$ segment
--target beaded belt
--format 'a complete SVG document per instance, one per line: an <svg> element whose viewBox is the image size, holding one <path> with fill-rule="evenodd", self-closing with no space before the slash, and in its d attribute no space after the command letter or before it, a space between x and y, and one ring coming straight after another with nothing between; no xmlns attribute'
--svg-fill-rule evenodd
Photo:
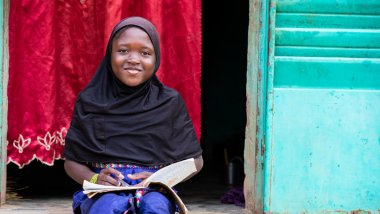
<svg viewBox="0 0 380 214"><path fill-rule="evenodd" d="M99 168L123 168L140 169L159 169L165 167L165 165L147 166L140 166L131 164L115 163L91 163L92 167Z"/></svg>

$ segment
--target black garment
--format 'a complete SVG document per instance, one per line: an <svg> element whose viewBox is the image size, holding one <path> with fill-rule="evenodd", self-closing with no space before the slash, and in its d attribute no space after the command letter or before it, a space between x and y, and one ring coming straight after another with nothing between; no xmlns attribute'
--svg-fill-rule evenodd
<svg viewBox="0 0 380 214"><path fill-rule="evenodd" d="M153 25L148 21L139 17L131 17L123 20L115 26L108 43L106 54L92 80L82 92L78 95L74 109L71 125L68 131L65 142L64 158L80 162L109 162L128 163L148 166L150 165L167 164L193 157L201 156L202 151L195 134L192 122L188 115L187 109L181 96L174 90L163 85L154 74L151 79L136 87L130 87L119 81L113 73L111 66L111 55L112 41L119 30L130 26L142 28L149 36L153 45L156 57L155 73L160 63L160 52L158 34Z"/></svg>

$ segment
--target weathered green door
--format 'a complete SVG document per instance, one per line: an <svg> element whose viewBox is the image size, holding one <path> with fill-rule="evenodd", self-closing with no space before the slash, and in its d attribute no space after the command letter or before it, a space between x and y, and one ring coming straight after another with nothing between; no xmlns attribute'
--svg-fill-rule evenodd
<svg viewBox="0 0 380 214"><path fill-rule="evenodd" d="M274 47L270 53L271 66L268 70L268 86L266 132L264 199L264 211L275 212L297 212L342 211L364 210L377 212L380 207L380 0L279 0L271 7L271 30L275 32L272 38Z"/></svg>

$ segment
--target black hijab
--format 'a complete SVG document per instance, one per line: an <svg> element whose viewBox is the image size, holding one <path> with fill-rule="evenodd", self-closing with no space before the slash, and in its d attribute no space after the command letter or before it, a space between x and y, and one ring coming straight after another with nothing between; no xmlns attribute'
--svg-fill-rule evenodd
<svg viewBox="0 0 380 214"><path fill-rule="evenodd" d="M111 162L136 164L145 166L167 164L193 157L198 157L202 152L194 131L193 125L181 96L174 90L163 85L158 79L155 74L160 64L160 51L158 34L152 23L140 17L130 17L119 22L114 28L108 42L106 53L92 80L78 96L75 105L71 124L65 140L64 158L80 162ZM156 58L155 71L152 77L144 83L135 87L130 87L122 83L114 74L111 67L111 61L112 43L115 36L119 31L129 27L138 27L147 33L153 45Z"/></svg>

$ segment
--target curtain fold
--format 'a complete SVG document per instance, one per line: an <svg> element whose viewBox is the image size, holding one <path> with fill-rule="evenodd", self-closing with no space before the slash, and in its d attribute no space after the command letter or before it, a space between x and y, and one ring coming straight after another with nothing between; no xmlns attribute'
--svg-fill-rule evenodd
<svg viewBox="0 0 380 214"><path fill-rule="evenodd" d="M9 30L9 74L8 97L9 101L8 114L8 143L7 147L8 161L17 164L20 168L36 159L48 165L53 165L55 159L60 159L63 149L65 136L69 125L76 96L90 80L104 54L109 35L114 25L123 18L136 15L144 17L152 21L156 26L160 34L162 53L162 62L157 75L162 82L170 87L177 89L183 96L196 130L197 136L200 137L200 111L201 46L201 0L180 0L176 1L168 0L155 1L145 0L108 0L104 1L86 0L45 1L41 0L31 1L27 0L11 1L10 7Z"/></svg>

